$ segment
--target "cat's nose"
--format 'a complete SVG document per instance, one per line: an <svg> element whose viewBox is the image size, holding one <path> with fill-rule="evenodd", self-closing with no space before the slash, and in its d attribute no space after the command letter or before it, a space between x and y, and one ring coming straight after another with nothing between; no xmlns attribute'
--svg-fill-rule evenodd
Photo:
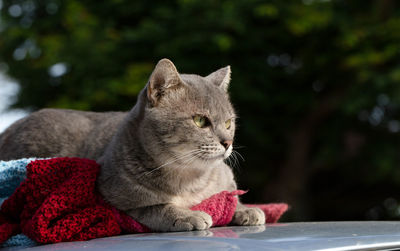
<svg viewBox="0 0 400 251"><path fill-rule="evenodd" d="M227 149L232 145L233 141L231 140L227 140L219 142L224 146L225 149Z"/></svg>

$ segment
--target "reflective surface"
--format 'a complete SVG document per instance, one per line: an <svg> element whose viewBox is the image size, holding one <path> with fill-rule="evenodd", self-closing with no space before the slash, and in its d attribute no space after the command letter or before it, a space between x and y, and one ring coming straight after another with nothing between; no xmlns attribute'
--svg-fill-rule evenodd
<svg viewBox="0 0 400 251"><path fill-rule="evenodd" d="M63 250L202 250L207 249L230 250L341 250L388 250L395 247L400 248L400 222L324 222L320 223L287 223L250 227L228 227L214 228L204 231L140 234L124 235L81 242L73 242L39 246L25 249L34 251ZM15 248L7 248L3 250L20 250Z"/></svg>

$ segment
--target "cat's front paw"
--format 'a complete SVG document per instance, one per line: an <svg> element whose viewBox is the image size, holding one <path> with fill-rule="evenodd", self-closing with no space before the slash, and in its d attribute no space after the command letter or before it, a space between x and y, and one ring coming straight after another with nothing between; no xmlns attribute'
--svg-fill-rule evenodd
<svg viewBox="0 0 400 251"><path fill-rule="evenodd" d="M177 218L174 222L172 228L171 226L171 231L183 231L200 230L204 230L210 228L213 224L211 216L206 213L199 211L193 211L188 215L183 217Z"/></svg>
<svg viewBox="0 0 400 251"><path fill-rule="evenodd" d="M231 222L232 225L249 226L256 225L260 225L265 224L265 215L263 211L261 209L257 208L245 208L247 209L236 211L234 214L233 218Z"/></svg>

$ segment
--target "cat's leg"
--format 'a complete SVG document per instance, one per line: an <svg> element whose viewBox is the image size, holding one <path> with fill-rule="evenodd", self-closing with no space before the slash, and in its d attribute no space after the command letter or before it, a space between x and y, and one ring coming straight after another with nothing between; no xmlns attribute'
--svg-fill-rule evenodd
<svg viewBox="0 0 400 251"><path fill-rule="evenodd" d="M164 232L169 231L180 231L203 230L207 229L211 227L213 222L211 216L206 213L199 211L193 211L189 209L183 208L178 207L172 204L165 204L161 205L157 205L134 209L127 212L131 217L155 231L160 231Z"/></svg>
<svg viewBox="0 0 400 251"><path fill-rule="evenodd" d="M240 202L238 201L233 218L232 217L231 225L248 226L260 225L265 224L265 215L263 211L259 208L253 208L247 207ZM235 181L233 177L233 174L231 170L228 166L226 166L225 173L224 177L232 177L228 184L223 187L222 186L222 190L234 191L237 190L237 186Z"/></svg>
<svg viewBox="0 0 400 251"><path fill-rule="evenodd" d="M253 208L247 207L239 202L238 202L234 215L230 224L233 225L248 226L265 224L265 215L263 211L259 208Z"/></svg>

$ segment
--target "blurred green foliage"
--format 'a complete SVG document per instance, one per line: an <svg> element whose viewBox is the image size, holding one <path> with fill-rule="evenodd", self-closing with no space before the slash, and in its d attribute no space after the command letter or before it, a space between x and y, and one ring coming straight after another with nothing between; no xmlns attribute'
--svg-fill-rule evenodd
<svg viewBox="0 0 400 251"><path fill-rule="evenodd" d="M288 201L292 206L289 220L399 219L400 212L397 200L400 200L399 117L400 93L400 10L395 0L305 0L301 1L221 0L130 1L126 0L95 1L91 0L0 0L1 11L0 34L0 68L17 81L21 87L18 100L14 106L33 110L45 107L53 107L100 111L109 110L126 110L132 107L139 91L146 83L150 73L159 59L167 57L175 63L179 71L204 75L226 65L231 65L233 73L230 91L240 117L236 143L245 147L238 149L246 159L236 171L240 186L251 191L243 198L251 203L277 200Z"/></svg>

